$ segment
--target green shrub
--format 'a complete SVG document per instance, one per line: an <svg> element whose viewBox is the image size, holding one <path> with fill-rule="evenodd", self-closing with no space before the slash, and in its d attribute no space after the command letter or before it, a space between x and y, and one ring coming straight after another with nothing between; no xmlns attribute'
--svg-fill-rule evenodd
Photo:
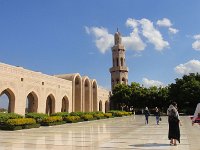
<svg viewBox="0 0 200 150"><path fill-rule="evenodd" d="M103 112L101 111L97 111L93 113L97 114L103 114Z"/></svg>
<svg viewBox="0 0 200 150"><path fill-rule="evenodd" d="M42 120L42 123L47 123L54 122L58 122L63 121L62 117L60 116L49 116L51 117L47 117Z"/></svg>
<svg viewBox="0 0 200 150"><path fill-rule="evenodd" d="M94 114L93 116L98 119L104 118L104 114L102 113L96 113L98 114Z"/></svg>
<svg viewBox="0 0 200 150"><path fill-rule="evenodd" d="M87 113L84 112L72 112L71 111L70 116L81 116Z"/></svg>
<svg viewBox="0 0 200 150"><path fill-rule="evenodd" d="M5 125L7 125L10 126L8 125L14 126L21 125L36 124L36 120L32 118L20 118L16 119L8 119L5 123Z"/></svg>
<svg viewBox="0 0 200 150"><path fill-rule="evenodd" d="M22 128L22 126L11 126L13 125L7 126L9 125L5 126L6 125L0 127L1 130L7 130L11 131L16 130L21 130Z"/></svg>
<svg viewBox="0 0 200 150"><path fill-rule="evenodd" d="M7 121L8 119L12 119L23 118L23 116L15 113L0 113L0 123L3 123Z"/></svg>
<svg viewBox="0 0 200 150"><path fill-rule="evenodd" d="M82 115L81 118L85 121L92 120L93 119L93 115L89 114L84 114L86 115Z"/></svg>
<svg viewBox="0 0 200 150"><path fill-rule="evenodd" d="M132 112L123 112L125 116L129 116L132 115Z"/></svg>
<svg viewBox="0 0 200 150"><path fill-rule="evenodd" d="M36 122L40 123L44 118L48 117L48 115L43 113L29 113L25 114L25 117L28 118L33 118L37 121Z"/></svg>
<svg viewBox="0 0 200 150"><path fill-rule="evenodd" d="M97 112L86 112L82 115L90 114L88 115L93 115L94 116L96 114L103 114L103 112L99 111L95 111Z"/></svg>
<svg viewBox="0 0 200 150"><path fill-rule="evenodd" d="M66 122L62 120L64 119L60 116L50 116L45 118L44 118L40 124L43 126L50 126L63 124Z"/></svg>
<svg viewBox="0 0 200 150"><path fill-rule="evenodd" d="M112 113L106 113L103 115L107 118L108 118L112 117Z"/></svg>
<svg viewBox="0 0 200 150"><path fill-rule="evenodd" d="M50 115L53 116L58 116L65 117L69 116L69 113L67 112L58 112Z"/></svg>
<svg viewBox="0 0 200 150"><path fill-rule="evenodd" d="M124 116L131 115L131 112L120 111L116 110L112 110L107 113L113 113L111 114L115 117L120 117Z"/></svg>
<svg viewBox="0 0 200 150"><path fill-rule="evenodd" d="M36 128L40 127L40 124L36 124L36 120L32 118L20 118L16 119L9 119L3 124L0 125L0 129L5 130L18 130L25 129Z"/></svg>
<svg viewBox="0 0 200 150"><path fill-rule="evenodd" d="M22 128L25 129L35 128L39 128L40 126L40 124L30 124L26 125L23 125Z"/></svg>
<svg viewBox="0 0 200 150"><path fill-rule="evenodd" d="M78 116L66 116L68 117L64 117L64 121L68 122L69 123L77 122L81 120L82 119Z"/></svg>

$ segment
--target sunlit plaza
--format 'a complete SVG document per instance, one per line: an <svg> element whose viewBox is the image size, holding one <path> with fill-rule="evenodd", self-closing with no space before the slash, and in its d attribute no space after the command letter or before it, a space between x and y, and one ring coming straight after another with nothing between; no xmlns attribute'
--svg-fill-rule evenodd
<svg viewBox="0 0 200 150"><path fill-rule="evenodd" d="M63 0L46 0L40 1L28 0L0 0L0 98L0 150L137 150L200 150L200 122L200 97L200 21L199 17L200 11L200 1L189 1L185 0L179 1L127 0L123 1L109 0L93 0L85 1Z"/></svg>
<svg viewBox="0 0 200 150"><path fill-rule="evenodd" d="M44 150L107 150L116 150L120 149L122 150L126 149L145 150L151 149L152 150L199 150L199 142L200 144L199 134L200 126L196 124L192 127L190 118L187 116L181 116L182 126L180 127L181 133L181 143L176 146L170 146L168 138L168 126L167 117L162 117L162 120L159 125L156 125L155 118L154 116L150 116L150 120L148 125L145 125L143 115L135 115L137 116L120 117L84 122L69 124L47 127L43 127L31 129L12 131L6 131L0 130L0 150L33 150L37 149Z"/></svg>

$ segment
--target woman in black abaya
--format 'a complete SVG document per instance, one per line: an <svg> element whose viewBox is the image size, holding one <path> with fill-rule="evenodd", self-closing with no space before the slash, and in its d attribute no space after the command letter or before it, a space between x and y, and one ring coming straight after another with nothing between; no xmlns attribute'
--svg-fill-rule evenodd
<svg viewBox="0 0 200 150"><path fill-rule="evenodd" d="M177 145L176 141L178 141L180 144L180 130L179 125L180 123L179 114L177 110L177 103L175 102L173 102L169 107L167 111L168 118L169 128L168 137L170 141L170 145L174 145L175 146Z"/></svg>

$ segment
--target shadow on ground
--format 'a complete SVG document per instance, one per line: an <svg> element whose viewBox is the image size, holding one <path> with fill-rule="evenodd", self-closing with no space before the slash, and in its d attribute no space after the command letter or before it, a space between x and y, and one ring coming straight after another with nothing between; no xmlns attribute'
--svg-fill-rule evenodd
<svg viewBox="0 0 200 150"><path fill-rule="evenodd" d="M130 145L128 146L137 147L162 147L169 146L169 144L165 144L155 143L148 143L144 144L140 144Z"/></svg>

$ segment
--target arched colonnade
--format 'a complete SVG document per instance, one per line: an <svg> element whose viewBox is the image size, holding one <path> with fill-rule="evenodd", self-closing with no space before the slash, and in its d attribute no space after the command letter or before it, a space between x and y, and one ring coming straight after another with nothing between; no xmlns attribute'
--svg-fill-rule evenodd
<svg viewBox="0 0 200 150"><path fill-rule="evenodd" d="M5 64L0 63L0 99L2 95L7 96L8 102L8 112L12 112L24 115L26 113L31 112L51 114L57 112L84 112L101 111L105 112L109 110L109 91L103 91L106 96L102 97L100 93L102 93L100 87L99 89L95 79L90 79L86 76L81 77L79 73L73 74L68 74L51 76L47 75L41 73L28 70L21 67L17 67Z"/></svg>

